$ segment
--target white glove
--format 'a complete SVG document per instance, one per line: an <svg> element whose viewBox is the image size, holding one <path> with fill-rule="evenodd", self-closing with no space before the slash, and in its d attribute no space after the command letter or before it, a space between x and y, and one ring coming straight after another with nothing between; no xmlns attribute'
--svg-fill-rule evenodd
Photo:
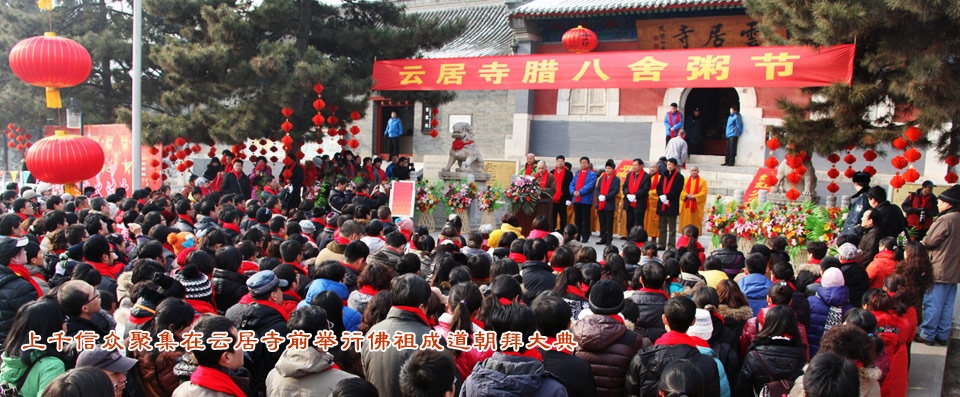
<svg viewBox="0 0 960 397"><path fill-rule="evenodd" d="M669 204L668 200L666 195L660 195L659 198L661 202L665 204Z"/></svg>
<svg viewBox="0 0 960 397"><path fill-rule="evenodd" d="M628 194L627 197L628 201L632 202L636 202L636 195L632 194Z"/></svg>
<svg viewBox="0 0 960 397"><path fill-rule="evenodd" d="M601 202L605 202L606 199L604 195L600 195L599 197L598 195L598 200Z"/></svg>
<svg viewBox="0 0 960 397"><path fill-rule="evenodd" d="M572 201L568 200L565 203L566 206L568 206L572 205Z"/></svg>

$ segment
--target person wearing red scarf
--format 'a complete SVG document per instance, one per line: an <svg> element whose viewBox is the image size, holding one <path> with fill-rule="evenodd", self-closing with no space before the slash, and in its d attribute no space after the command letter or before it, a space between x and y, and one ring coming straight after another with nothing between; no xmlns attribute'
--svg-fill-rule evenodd
<svg viewBox="0 0 960 397"><path fill-rule="evenodd" d="M708 190L707 181L699 176L699 170L697 166L693 165L688 168L689 176L685 181L682 196L682 204L678 219L679 222L678 227L681 231L688 225L694 225L702 235L702 225L704 217Z"/></svg>
<svg viewBox="0 0 960 397"><path fill-rule="evenodd" d="M19 198L13 201L12 209L15 214L20 217L21 221L25 221L26 220L34 215L35 211L34 207L32 203L26 199L22 198Z"/></svg>
<svg viewBox="0 0 960 397"><path fill-rule="evenodd" d="M232 194L239 195L242 197L250 197L251 193L249 178L243 173L243 160L238 158L233 160L232 165L232 170L224 173L221 189L221 193L226 194Z"/></svg>
<svg viewBox="0 0 960 397"><path fill-rule="evenodd" d="M664 120L666 143L669 143L669 139L677 137L683 126L683 115L679 112L677 103L672 103L670 106L670 110L666 115Z"/></svg>
<svg viewBox="0 0 960 397"><path fill-rule="evenodd" d="M597 213L600 226L600 245L611 244L614 224L614 215L616 208L616 197L620 190L620 179L615 175L616 165L610 158L605 162L605 171L598 181L597 198Z"/></svg>
<svg viewBox="0 0 960 397"><path fill-rule="evenodd" d="M370 334L384 332L388 335L393 335L397 332L407 332L415 335L413 343L419 346L424 342L426 335L433 331L434 321L424 313L432 292L427 281L415 274L405 274L391 280L391 297L392 305L385 319L371 327L366 333ZM399 377L402 366L417 349L407 349L401 350L392 344L383 350L372 349L369 343L362 343L361 354L366 379L372 383L383 396L401 396Z"/></svg>
<svg viewBox="0 0 960 397"><path fill-rule="evenodd" d="M908 226L916 228L916 234L909 238L914 241L922 241L932 224L935 217L939 214L938 203L938 198L931 192L935 186L933 182L928 180L923 183L920 189L909 194L907 198L902 202L901 207L906 217Z"/></svg>
<svg viewBox="0 0 960 397"><path fill-rule="evenodd" d="M189 381L183 383L171 394L176 397L193 397L225 394L237 397L246 397L248 392L237 383L247 384L246 379L236 376L235 371L242 367L244 362L244 351L234 347L239 338L239 331L228 318L221 316L207 316L199 319L193 326L193 330L201 334L204 349L193 351L193 355L199 365L192 374ZM211 335L221 332L229 334L228 349L217 349L218 344Z"/></svg>
<svg viewBox="0 0 960 397"><path fill-rule="evenodd" d="M574 176L566 164L564 155L558 155L556 158L556 166L553 172L555 191L552 198L553 206L552 210L551 221L556 220L556 230L562 232L567 223L567 207L572 204L572 197L569 188L570 183Z"/></svg>
<svg viewBox="0 0 960 397"><path fill-rule="evenodd" d="M522 166L520 173L520 177L529 176L533 176L536 172L536 166L537 168L535 156L532 152L525 155L525 162Z"/></svg>
<svg viewBox="0 0 960 397"><path fill-rule="evenodd" d="M552 198L555 194L556 188L554 177L548 169L544 161L539 161L537 164L537 172L533 176L534 181L541 186L542 192Z"/></svg>
<svg viewBox="0 0 960 397"><path fill-rule="evenodd" d="M660 180L656 187L656 193L658 197L657 206L657 213L659 218L658 243L658 249L662 250L676 245L676 238L677 220L682 202L681 197L684 184L684 176L679 172L677 159L672 158L667 160L667 174L661 176Z"/></svg>
<svg viewBox="0 0 960 397"><path fill-rule="evenodd" d="M591 212L593 201L594 191L597 180L597 176L592 167L589 158L585 156L580 158L580 169L569 185L569 190L573 198L575 221L581 243L588 243L591 232Z"/></svg>
<svg viewBox="0 0 960 397"><path fill-rule="evenodd" d="M276 275L273 271L262 270L247 279L246 284L252 301L248 304L238 303L227 310L225 315L243 330L255 331L257 337L262 338L268 331L275 331L284 337L288 331L286 324L290 316L282 307L283 299L282 289L288 287L289 283ZM251 394L259 394L265 392L265 380L268 373L272 369L282 353L282 348L272 352L267 349L265 343L257 343L251 354L251 364L247 367L251 373Z"/></svg>
<svg viewBox="0 0 960 397"><path fill-rule="evenodd" d="M363 173L365 179L371 183L375 185L381 184L386 181L386 176L385 172L381 169L382 163L382 159L379 157L374 157L370 165L366 166Z"/></svg>
<svg viewBox="0 0 960 397"><path fill-rule="evenodd" d="M628 233L632 230L634 226L644 226L645 214L647 209L648 195L651 185L651 177L643 170L643 161L638 158L633 159L631 170L626 177L622 185L622 191L624 198L624 203L623 208L626 213L626 229Z"/></svg>
<svg viewBox="0 0 960 397"><path fill-rule="evenodd" d="M579 342L575 355L589 363L597 382L597 395L624 395L624 389L626 370L632 358L643 345L643 337L628 327L620 313L624 306L623 288L611 280L602 280L590 286L588 306L592 314L580 313L580 319L573 324L572 331L575 340Z"/></svg>

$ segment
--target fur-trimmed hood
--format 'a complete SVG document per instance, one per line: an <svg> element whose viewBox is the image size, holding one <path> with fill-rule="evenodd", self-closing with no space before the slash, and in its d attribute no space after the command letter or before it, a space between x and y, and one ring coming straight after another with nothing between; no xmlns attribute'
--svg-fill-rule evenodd
<svg viewBox="0 0 960 397"><path fill-rule="evenodd" d="M720 304L717 313L719 314L725 319L729 319L743 321L749 320L750 318L754 317L752 309L748 306L744 306L735 309L723 304Z"/></svg>

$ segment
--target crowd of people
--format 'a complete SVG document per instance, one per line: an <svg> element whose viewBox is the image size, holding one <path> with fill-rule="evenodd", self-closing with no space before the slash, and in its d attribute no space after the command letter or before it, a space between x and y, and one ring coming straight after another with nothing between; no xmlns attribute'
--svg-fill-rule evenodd
<svg viewBox="0 0 960 397"><path fill-rule="evenodd" d="M349 153L338 166L318 167L334 179L323 205L296 197L296 172L255 192L262 168L247 177L233 159L234 171L214 171L200 183L175 192L169 186L110 194L56 195L10 184L1 197L13 211L0 216L0 389L5 395L42 396L565 396L905 396L911 343L946 344L960 269L960 223L960 185L935 196L926 184L903 203L903 211L887 202L885 190L855 175L859 190L838 240L807 243L807 258L792 258L783 237L774 237L741 253L735 235L722 235L720 248L708 252L697 242L702 212L695 166L685 180L677 159L663 159L646 172L639 158L623 182L613 174L611 161L598 176L587 157L574 174L561 155L553 172L530 159L519 172L553 188L554 217L537 216L525 231L514 213L503 215L501 224L466 230L456 214L436 234L392 213L376 160L356 168ZM622 192L630 228L622 244L614 244L610 216L617 192ZM599 207L601 252L585 243L590 239L589 217L593 206ZM564 222L568 205L574 206L576 222ZM392 175L410 170L398 165Z"/></svg>

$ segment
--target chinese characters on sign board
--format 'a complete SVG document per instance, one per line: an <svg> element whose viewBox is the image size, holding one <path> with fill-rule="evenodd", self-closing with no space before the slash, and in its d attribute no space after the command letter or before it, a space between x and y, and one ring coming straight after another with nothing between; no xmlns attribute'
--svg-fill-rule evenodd
<svg viewBox="0 0 960 397"><path fill-rule="evenodd" d="M641 50L746 47L760 46L758 23L749 16L721 16L719 17L682 18L646 20L640 20L636 21L638 42Z"/></svg>

